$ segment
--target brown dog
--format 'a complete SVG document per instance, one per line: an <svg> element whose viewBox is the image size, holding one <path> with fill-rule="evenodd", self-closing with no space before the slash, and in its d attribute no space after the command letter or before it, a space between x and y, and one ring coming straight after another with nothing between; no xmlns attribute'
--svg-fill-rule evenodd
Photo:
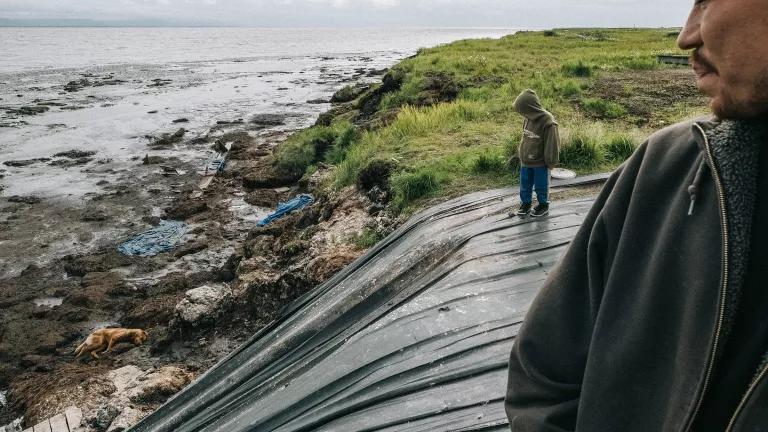
<svg viewBox="0 0 768 432"><path fill-rule="evenodd" d="M83 343L78 346L75 351L76 359L88 352L93 358L98 359L99 357L98 353L109 352L113 349L114 345L121 342L130 342L137 346L142 345L147 339L147 334L144 330L138 329L110 328L96 330L90 334Z"/></svg>

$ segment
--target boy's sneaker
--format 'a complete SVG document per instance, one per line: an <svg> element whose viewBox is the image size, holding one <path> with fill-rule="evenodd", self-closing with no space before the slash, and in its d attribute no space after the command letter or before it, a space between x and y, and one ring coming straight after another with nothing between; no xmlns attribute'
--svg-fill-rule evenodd
<svg viewBox="0 0 768 432"><path fill-rule="evenodd" d="M546 204L538 204L533 210L530 214L531 217L541 217L545 216L549 214L549 205L548 203Z"/></svg>
<svg viewBox="0 0 768 432"><path fill-rule="evenodd" d="M533 205L530 203L522 203L518 209L512 213L510 213L510 216L524 216L529 214Z"/></svg>

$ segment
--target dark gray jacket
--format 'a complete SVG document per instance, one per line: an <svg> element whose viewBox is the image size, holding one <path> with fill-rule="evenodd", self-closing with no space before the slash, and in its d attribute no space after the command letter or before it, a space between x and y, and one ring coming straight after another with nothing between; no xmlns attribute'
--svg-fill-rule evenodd
<svg viewBox="0 0 768 432"><path fill-rule="evenodd" d="M712 375L715 356L722 349L729 288L729 232L725 195L706 132L717 124L702 121L675 125L652 136L609 180L560 264L554 269L533 305L516 341L511 357L506 407L513 431L689 431ZM734 390L746 394L732 421L731 431L767 430L768 424L768 370L761 370L750 388Z"/></svg>

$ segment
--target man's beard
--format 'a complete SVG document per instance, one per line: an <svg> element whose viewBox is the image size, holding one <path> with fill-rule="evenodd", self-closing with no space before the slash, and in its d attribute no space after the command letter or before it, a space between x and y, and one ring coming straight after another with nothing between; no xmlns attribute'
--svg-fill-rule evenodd
<svg viewBox="0 0 768 432"><path fill-rule="evenodd" d="M711 102L711 109L718 118L734 120L746 120L764 118L768 118L768 66L761 73L759 78L755 83L750 93L751 99L747 101L740 101L736 100L729 94L723 95L722 101L718 103Z"/></svg>

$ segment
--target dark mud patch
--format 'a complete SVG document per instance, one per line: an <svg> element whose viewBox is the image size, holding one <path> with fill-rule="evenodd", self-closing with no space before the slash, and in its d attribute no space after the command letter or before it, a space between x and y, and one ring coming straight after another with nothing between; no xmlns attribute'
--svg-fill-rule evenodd
<svg viewBox="0 0 768 432"><path fill-rule="evenodd" d="M639 127L663 127L673 123L682 109L687 106L707 106L709 100L700 93L696 85L695 73L687 68L667 68L658 70L610 72L604 73L597 77L593 85L585 92L585 96L591 98L598 98L621 105L634 120Z"/></svg>
<svg viewBox="0 0 768 432"><path fill-rule="evenodd" d="M52 156L55 157L66 158L73 159L77 159L86 158L94 156L98 152L94 151L88 151L80 150L74 149L76 150L71 150L57 153Z"/></svg>
<svg viewBox="0 0 768 432"><path fill-rule="evenodd" d="M3 162L3 165L10 167L26 167L35 164L48 162L52 159L48 158L36 158L34 159L19 160L15 160L7 161Z"/></svg>
<svg viewBox="0 0 768 432"><path fill-rule="evenodd" d="M153 148L166 148L178 143L182 141L187 131L183 127L172 133L167 133L155 138L150 141L149 146Z"/></svg>
<svg viewBox="0 0 768 432"><path fill-rule="evenodd" d="M31 205L36 204L42 202L42 198L34 196L21 196L15 195L7 198L7 201L11 203L18 203Z"/></svg>

